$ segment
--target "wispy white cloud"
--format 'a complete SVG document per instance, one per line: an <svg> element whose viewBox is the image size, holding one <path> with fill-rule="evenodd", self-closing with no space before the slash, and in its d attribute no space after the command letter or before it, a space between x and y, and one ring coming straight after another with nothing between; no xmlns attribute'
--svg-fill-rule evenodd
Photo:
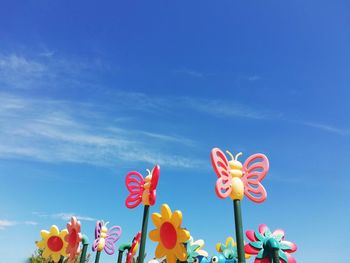
<svg viewBox="0 0 350 263"><path fill-rule="evenodd" d="M117 163L123 162L138 161L150 163L160 163L175 167L188 167L195 166L199 161L192 158L175 154L161 150L164 144L184 145L191 148L195 142L186 138L140 130L129 129L115 124L111 126L105 119L104 115L95 108L91 108L90 105L82 103L41 99L33 99L1 93L0 98L0 138L3 142L0 146L0 158L30 158L50 162L70 162L87 163L95 165L113 166Z"/></svg>
<svg viewBox="0 0 350 263"><path fill-rule="evenodd" d="M9 227L14 226L18 224L16 221L4 220L5 219L1 220L0 218L0 229L4 229Z"/></svg>
<svg viewBox="0 0 350 263"><path fill-rule="evenodd" d="M0 230L6 229L6 228L15 226L20 225L31 225L33 226L38 224L37 222L33 221L16 221L12 220L0 219Z"/></svg>
<svg viewBox="0 0 350 263"><path fill-rule="evenodd" d="M339 128L337 127L326 124L321 123L309 122L300 122L304 125L314 128L322 130L326 132L327 132L340 135L347 136L345 135L350 135L350 129Z"/></svg>
<svg viewBox="0 0 350 263"><path fill-rule="evenodd" d="M34 221L24 221L25 226L26 225L30 225L34 226L38 225L38 222Z"/></svg>
<svg viewBox="0 0 350 263"><path fill-rule="evenodd" d="M69 90L70 86L89 88L91 84L86 80L89 70L104 67L101 63L89 63L78 61L72 61L59 57L53 51L34 57L30 57L16 54L0 55L0 82L7 91L0 93L0 138L2 142L0 146L0 158L28 158L48 162L64 162L87 163L94 165L111 166L122 163L135 162L158 163L174 167L197 168L202 166L207 161L198 159L191 153L196 146L196 142L192 139L166 132L158 133L154 131L131 129L122 123L124 119L130 118L130 112L138 112L159 115L175 114L179 111L191 111L196 114L211 115L218 118L228 118L267 119L274 115L268 112L256 110L233 102L190 97L158 96L153 96L138 92L127 92L101 88L103 99L103 104L62 100L39 97L29 97L18 91L18 88L34 90L39 88L52 89L57 88ZM180 146L186 149L181 151L173 151ZM198 72L188 72L187 73L201 76ZM112 123L110 117L112 112L115 117Z"/></svg>
<svg viewBox="0 0 350 263"><path fill-rule="evenodd" d="M78 220L83 221L96 221L97 219L92 217L86 216L78 215L75 213L65 212L49 214L40 212L33 212L33 214L39 217L46 218L58 219L66 221L69 221L74 215Z"/></svg>
<svg viewBox="0 0 350 263"><path fill-rule="evenodd" d="M250 81L256 81L261 79L262 78L258 75L251 75L253 76L249 76L248 79Z"/></svg>
<svg viewBox="0 0 350 263"><path fill-rule="evenodd" d="M179 73L184 74L189 76L199 78L203 78L205 73L194 70L183 68L185 69L180 69L172 71L175 73Z"/></svg>

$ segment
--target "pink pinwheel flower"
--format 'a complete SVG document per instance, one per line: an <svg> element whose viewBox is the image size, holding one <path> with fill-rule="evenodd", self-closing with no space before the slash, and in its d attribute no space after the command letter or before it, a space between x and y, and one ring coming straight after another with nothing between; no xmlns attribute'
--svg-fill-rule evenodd
<svg viewBox="0 0 350 263"><path fill-rule="evenodd" d="M281 263L296 263L296 261L290 254L297 250L297 246L293 243L284 239L285 234L283 230L278 229L273 232L271 232L267 226L263 224L261 224L257 233L252 230L248 230L246 233L247 238L250 240L250 243L245 245L245 252L252 255L257 255L255 259L254 263L268 263L272 262L272 257L273 249L278 249L278 255ZM272 243L274 247L271 246Z"/></svg>
<svg viewBox="0 0 350 263"><path fill-rule="evenodd" d="M80 253L80 243L82 240L81 227L80 223L77 219L76 217L72 217L70 222L67 225L68 234L65 236L65 240L68 244L66 251L67 254L69 254L69 261L72 262L74 261L76 256Z"/></svg>

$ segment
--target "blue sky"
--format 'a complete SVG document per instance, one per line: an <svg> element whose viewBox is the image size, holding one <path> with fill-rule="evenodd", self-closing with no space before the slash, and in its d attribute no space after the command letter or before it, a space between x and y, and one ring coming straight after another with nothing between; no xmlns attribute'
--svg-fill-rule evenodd
<svg viewBox="0 0 350 263"><path fill-rule="evenodd" d="M264 152L270 158L270 172L263 183L268 193L268 200L259 206L246 199L242 203L245 230L256 229L261 222L273 228L285 228L287 240L293 241L300 247L295 256L298 262L343 262L349 231L350 212L348 208L350 131L349 84L350 57L349 2L345 1L181 1L38 1L3 1L0 10L0 235L0 253L4 262L23 262L35 249L34 241L40 239L39 231L55 224L63 228L71 214L80 217L84 231L92 240L95 219L104 219L123 227L124 233L118 244L130 241L141 225L142 207L130 211L123 205L128 192L123 184L126 173L131 170L143 172L158 162L161 167L157 201L151 212L158 212L161 203L168 203L172 209L180 209L183 213L183 225L188 228L195 239L201 238L206 241L205 248L213 255L217 243L234 234L232 208L230 200L219 200L213 193L216 177L210 165L209 154L213 147L245 152L241 160L256 152ZM146 247L149 257L153 256L155 245L149 239ZM104 263L115 262L116 256L101 255ZM149 230L154 228L150 221Z"/></svg>

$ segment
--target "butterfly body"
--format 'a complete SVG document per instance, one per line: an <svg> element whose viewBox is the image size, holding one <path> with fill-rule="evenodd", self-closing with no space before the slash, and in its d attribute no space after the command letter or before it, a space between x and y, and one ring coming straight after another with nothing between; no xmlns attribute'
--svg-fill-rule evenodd
<svg viewBox="0 0 350 263"><path fill-rule="evenodd" d="M110 255L114 254L115 250L115 244L120 237L122 232L121 227L117 226L114 226L109 229L107 227L108 221L106 224L102 221L97 221L95 231L95 240L93 244L92 249L94 251L99 251L105 250L106 253Z"/></svg>
<svg viewBox="0 0 350 263"><path fill-rule="evenodd" d="M243 164L237 160L242 153L237 154L235 157L228 151L226 152L231 156L231 160L229 161L224 153L218 148L214 148L211 152L211 159L214 170L218 178L215 186L216 193L219 198L225 198L229 197L234 200L242 200L244 196L246 196L253 201L259 203L264 201L267 196L266 190L261 183L261 181L266 175L269 169L269 163L267 157L262 154L255 154L249 157Z"/></svg>

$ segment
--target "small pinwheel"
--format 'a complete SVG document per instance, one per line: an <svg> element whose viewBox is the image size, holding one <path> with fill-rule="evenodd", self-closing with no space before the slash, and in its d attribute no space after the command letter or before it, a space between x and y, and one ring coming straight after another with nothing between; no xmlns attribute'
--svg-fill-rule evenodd
<svg viewBox="0 0 350 263"><path fill-rule="evenodd" d="M296 260L289 254L297 251L297 246L293 243L289 241L284 240L284 231L280 229L271 232L267 226L263 224L260 224L258 233L252 230L248 230L246 233L247 238L251 241L250 243L245 245L245 252L253 255L257 255L255 259L254 263L296 263Z"/></svg>
<svg viewBox="0 0 350 263"><path fill-rule="evenodd" d="M196 261L195 260L198 256L208 257L208 253L204 250L201 249L203 248L205 243L204 242L202 239L200 239L196 241L193 240L192 235L189 240L184 244L186 244L187 258L187 262L191 263Z"/></svg>
<svg viewBox="0 0 350 263"><path fill-rule="evenodd" d="M216 250L221 253L222 253L226 260L230 261L231 260L237 261L238 262L237 246L235 242L232 237L228 237L226 240L225 244L219 243L216 246ZM247 259L251 257L250 256L249 254L245 254L245 258Z"/></svg>

